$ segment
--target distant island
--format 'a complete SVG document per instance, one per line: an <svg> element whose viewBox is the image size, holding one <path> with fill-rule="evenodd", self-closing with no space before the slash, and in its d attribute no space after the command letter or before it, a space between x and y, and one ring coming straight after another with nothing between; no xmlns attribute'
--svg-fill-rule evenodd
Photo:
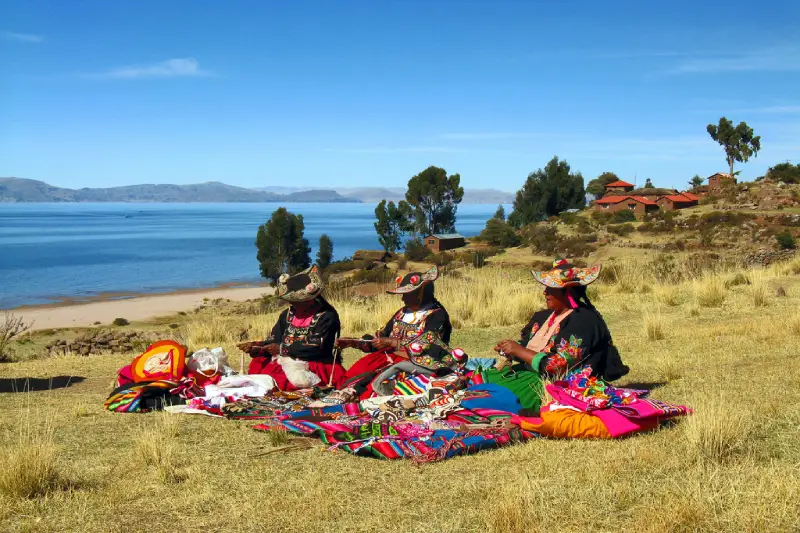
<svg viewBox="0 0 800 533"><path fill-rule="evenodd" d="M41 181L12 177L0 178L0 203L58 203L81 202L162 203L228 203L232 202L253 203L278 202L295 203L376 203L383 199L397 201L404 198L405 188L355 188L311 189L280 187L248 188L234 186L219 182L210 182L187 185L159 184L148 184L103 188L90 188L72 189L53 186ZM514 194L492 189L465 189L463 204L485 204L512 203Z"/></svg>

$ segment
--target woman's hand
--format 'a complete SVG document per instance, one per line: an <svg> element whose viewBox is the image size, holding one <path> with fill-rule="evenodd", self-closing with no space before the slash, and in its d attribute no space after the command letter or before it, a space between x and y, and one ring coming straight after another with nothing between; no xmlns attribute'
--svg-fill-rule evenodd
<svg viewBox="0 0 800 533"><path fill-rule="evenodd" d="M495 348L495 351L502 352L507 355L513 357L517 357L522 349L525 349L521 345L514 341L509 339L506 339L499 342Z"/></svg>
<svg viewBox="0 0 800 533"><path fill-rule="evenodd" d="M249 354L253 347L259 344L257 342L249 341L250 342L246 342L238 344L237 343L237 348L242 351Z"/></svg>
<svg viewBox="0 0 800 533"><path fill-rule="evenodd" d="M398 350L400 347L400 343L399 339L390 338L382 337L372 339L371 343L373 348L377 350Z"/></svg>
<svg viewBox="0 0 800 533"><path fill-rule="evenodd" d="M274 357L275 356L279 355L280 351L280 346L277 344L272 343L274 344L269 344L264 347L269 354Z"/></svg>

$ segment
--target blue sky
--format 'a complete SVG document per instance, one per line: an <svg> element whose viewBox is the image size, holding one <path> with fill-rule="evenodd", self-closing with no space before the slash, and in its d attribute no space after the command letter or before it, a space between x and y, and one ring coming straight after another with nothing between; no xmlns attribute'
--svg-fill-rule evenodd
<svg viewBox="0 0 800 533"><path fill-rule="evenodd" d="M706 125L724 115L738 123L743 119L761 135L763 148L757 158L740 167L746 180L763 174L767 167L785 160L800 162L800 2L717 2L475 1L470 0L233 2L199 1L0 1L0 176L26 177L72 188L149 183L193 183L215 180L242 186L402 186L413 174L433 164L461 174L464 186L517 190L529 174L557 154L589 180L607 169L630 181L651 178L657 185L682 187L695 173L704 176L727 169L722 150L705 132Z"/></svg>

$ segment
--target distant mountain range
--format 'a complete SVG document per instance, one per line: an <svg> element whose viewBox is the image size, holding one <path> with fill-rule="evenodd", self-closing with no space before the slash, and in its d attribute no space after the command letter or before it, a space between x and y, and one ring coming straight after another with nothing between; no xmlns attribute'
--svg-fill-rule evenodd
<svg viewBox="0 0 800 533"><path fill-rule="evenodd" d="M405 199L406 188L390 188L370 187L352 188L336 187L332 190L346 198L364 203L377 203L383 199L396 202ZM470 204L489 204L512 203L515 195L508 192L492 189L465 189L463 203ZM254 190L276 193L301 193L307 190L302 188L276 187L265 187Z"/></svg>
<svg viewBox="0 0 800 533"><path fill-rule="evenodd" d="M257 203L269 202L350 203L376 203L383 199L397 201L404 198L405 190L398 188L349 188L319 189L280 187L268 187L255 189L233 186L218 182L209 182L189 185L147 184L105 188L92 188L72 189L53 186L41 181L11 177L0 179L0 203L70 202L195 203L205 202L214 203L240 202ZM513 194L491 189L466 189L463 203L509 203L513 201Z"/></svg>

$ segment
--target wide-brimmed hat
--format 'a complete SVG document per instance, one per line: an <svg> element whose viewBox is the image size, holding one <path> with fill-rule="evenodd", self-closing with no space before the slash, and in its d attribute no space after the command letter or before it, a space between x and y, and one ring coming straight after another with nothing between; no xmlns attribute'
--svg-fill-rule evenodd
<svg viewBox="0 0 800 533"><path fill-rule="evenodd" d="M294 275L284 274L279 277L276 294L279 298L289 302L303 302L312 300L319 296L325 287L317 266L315 265L307 269Z"/></svg>
<svg viewBox="0 0 800 533"><path fill-rule="evenodd" d="M532 271L534 278L540 283L548 287L561 289L569 287L584 286L588 285L598 279L602 266L600 263L586 268L575 267L565 259L556 259L553 263L553 269L545 271Z"/></svg>
<svg viewBox="0 0 800 533"><path fill-rule="evenodd" d="M396 288L394 289L387 290L387 293L396 294L404 294L413 292L419 289L426 284L434 281L439 277L438 267L434 266L426 272L411 272L402 277L398 276L395 281L396 283Z"/></svg>

